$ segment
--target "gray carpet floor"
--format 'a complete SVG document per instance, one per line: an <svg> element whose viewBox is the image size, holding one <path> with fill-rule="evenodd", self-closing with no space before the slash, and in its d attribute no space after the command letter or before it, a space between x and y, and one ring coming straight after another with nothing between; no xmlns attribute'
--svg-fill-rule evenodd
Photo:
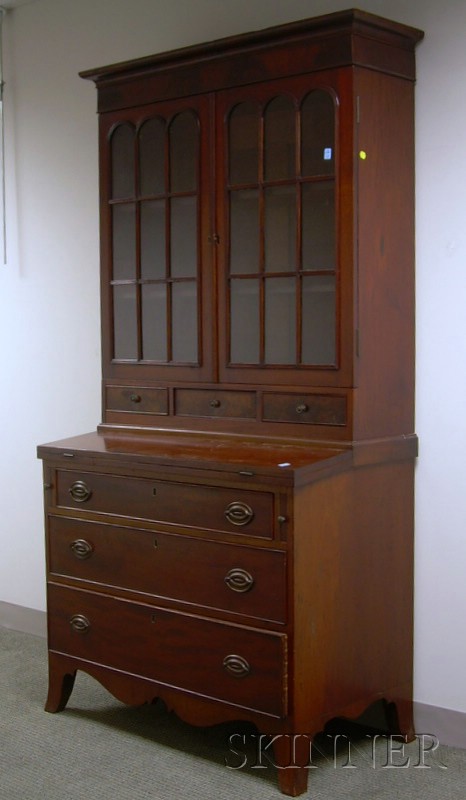
<svg viewBox="0 0 466 800"><path fill-rule="evenodd" d="M46 647L44 639L0 628L0 800L229 800L277 800L280 796L275 769L263 754L258 760L254 730L245 726L218 726L206 729L192 727L179 720L158 704L133 709L122 705L86 674L80 672L66 710L58 714L48 714L43 711L47 688ZM441 747L421 758L420 741L407 745L402 753L388 754L387 739L380 738L376 744L365 734L353 738L348 763L348 745L344 738L334 758L333 743L328 735L323 738L313 756L306 799L323 800L462 800L466 797L466 750ZM236 754L228 745L233 732Z"/></svg>

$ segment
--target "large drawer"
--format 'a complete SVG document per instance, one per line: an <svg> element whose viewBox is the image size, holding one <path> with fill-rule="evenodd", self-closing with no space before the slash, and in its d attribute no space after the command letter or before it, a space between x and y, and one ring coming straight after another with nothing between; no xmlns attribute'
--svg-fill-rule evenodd
<svg viewBox="0 0 466 800"><path fill-rule="evenodd" d="M63 470L57 470L56 505L63 507L148 520L190 528L195 528L272 539L274 526L273 521L274 499L273 493L204 486L114 475Z"/></svg>
<svg viewBox="0 0 466 800"><path fill-rule="evenodd" d="M158 598L166 598L181 602L282 623L286 622L286 556L281 551L215 542L176 534L163 533L51 516L48 525L48 566L50 575L139 592Z"/></svg>
<svg viewBox="0 0 466 800"><path fill-rule="evenodd" d="M151 606L120 600L89 592L51 584L48 589L49 629L49 649L152 680L158 683L280 717L287 712L286 635L245 628Z"/></svg>

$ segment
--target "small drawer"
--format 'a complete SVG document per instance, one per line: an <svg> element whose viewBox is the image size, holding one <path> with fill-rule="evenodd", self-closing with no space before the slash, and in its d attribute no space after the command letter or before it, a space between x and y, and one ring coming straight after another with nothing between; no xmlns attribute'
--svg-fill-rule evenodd
<svg viewBox="0 0 466 800"><path fill-rule="evenodd" d="M148 479L64 470L58 470L56 474L56 488L57 506L152 521L171 525L272 539L274 527L274 496L272 492L261 492L169 482Z"/></svg>
<svg viewBox="0 0 466 800"><path fill-rule="evenodd" d="M50 575L139 592L159 598L165 598L194 605L223 610L236 614L282 623L286 622L286 556L283 552L202 540L187 536L114 526L51 516L48 527L48 566Z"/></svg>
<svg viewBox="0 0 466 800"><path fill-rule="evenodd" d="M176 414L184 416L219 417L251 419L256 419L256 394L252 392L246 392L230 391L178 389L175 394L175 402Z"/></svg>
<svg viewBox="0 0 466 800"><path fill-rule="evenodd" d="M141 676L156 683L280 717L287 713L286 676L286 660L287 638L285 634L261 631L214 621L153 606L115 599L99 594L51 584L48 588L49 649L130 674Z"/></svg>
<svg viewBox="0 0 466 800"><path fill-rule="evenodd" d="M167 389L162 388L129 387L125 386L106 386L106 406L107 410L124 412L143 413L147 414L164 415L168 415L168 396Z"/></svg>
<svg viewBox="0 0 466 800"><path fill-rule="evenodd" d="M307 424L337 426L345 426L347 422L347 403L346 396L309 394L303 395L296 394L264 393L263 398L263 421L302 423Z"/></svg>

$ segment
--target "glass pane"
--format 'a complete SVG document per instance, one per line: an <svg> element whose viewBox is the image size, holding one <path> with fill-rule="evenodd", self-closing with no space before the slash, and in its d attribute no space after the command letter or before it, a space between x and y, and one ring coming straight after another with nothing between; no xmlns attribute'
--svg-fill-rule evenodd
<svg viewBox="0 0 466 800"><path fill-rule="evenodd" d="M113 287L114 313L114 359L128 359L137 360L138 356L137 329L137 316L136 285L120 285Z"/></svg>
<svg viewBox="0 0 466 800"><path fill-rule="evenodd" d="M144 279L155 279L165 277L166 272L165 267L166 256L165 251L165 200L158 201L146 201L141 204L141 277Z"/></svg>
<svg viewBox="0 0 466 800"><path fill-rule="evenodd" d="M335 173L335 108L332 96L327 91L317 90L307 96L302 107L302 175L309 176Z"/></svg>
<svg viewBox="0 0 466 800"><path fill-rule="evenodd" d="M135 177L134 148L135 132L132 126L125 124L117 127L114 131L111 138L111 159L112 191L111 195L113 199L118 199L130 197L134 197L135 191Z"/></svg>
<svg viewBox="0 0 466 800"><path fill-rule="evenodd" d="M265 189L265 270L269 272L285 272L294 271L296 267L296 187L294 185L269 188Z"/></svg>
<svg viewBox="0 0 466 800"><path fill-rule="evenodd" d="M232 191L230 201L231 205L230 212L230 273L257 273L259 269L259 195L257 190Z"/></svg>
<svg viewBox="0 0 466 800"><path fill-rule="evenodd" d="M255 279L232 279L231 284L231 344L230 361L234 363L257 364L260 360L260 338L259 281Z"/></svg>
<svg viewBox="0 0 466 800"><path fill-rule="evenodd" d="M295 113L293 103L290 98L281 96L274 99L267 107L265 115L265 180L272 180L287 179L294 177L296 173L295 158Z"/></svg>
<svg viewBox="0 0 466 800"><path fill-rule="evenodd" d="M336 259L335 224L335 209L334 186L333 181L308 183L302 186L302 221L303 225L302 238L302 270L334 270Z"/></svg>
<svg viewBox="0 0 466 800"><path fill-rule="evenodd" d="M258 183L259 161L259 110L256 104L245 102L236 106L231 113L229 121L229 175L231 184Z"/></svg>
<svg viewBox="0 0 466 800"><path fill-rule="evenodd" d="M265 364L296 364L296 278L277 278L267 280L265 288Z"/></svg>
<svg viewBox="0 0 466 800"><path fill-rule="evenodd" d="M197 197L179 197L171 199L170 242L170 253L171 277L188 277L195 276L197 272Z"/></svg>
<svg viewBox="0 0 466 800"><path fill-rule="evenodd" d="M170 151L170 187L172 192L184 192L195 191L197 187L198 159L198 128L197 119L192 112L188 111L177 115L172 122L169 129Z"/></svg>
<svg viewBox="0 0 466 800"><path fill-rule="evenodd" d="M177 362L198 363L198 326L197 303L197 289L195 281L172 283L172 359Z"/></svg>
<svg viewBox="0 0 466 800"><path fill-rule="evenodd" d="M165 284L151 284L142 286L142 356L144 360L167 361L167 318L166 297L167 293Z"/></svg>
<svg viewBox="0 0 466 800"><path fill-rule="evenodd" d="M120 204L112 206L113 274L113 280L134 279L136 272L136 205L132 204Z"/></svg>
<svg viewBox="0 0 466 800"><path fill-rule="evenodd" d="M334 276L303 277L302 302L302 363L306 364L333 365L336 359L335 342L336 312L335 280Z"/></svg>
<svg viewBox="0 0 466 800"><path fill-rule="evenodd" d="M153 119L146 122L141 128L139 134L140 185L140 192L143 196L163 193L165 185L165 124L163 120L159 119Z"/></svg>

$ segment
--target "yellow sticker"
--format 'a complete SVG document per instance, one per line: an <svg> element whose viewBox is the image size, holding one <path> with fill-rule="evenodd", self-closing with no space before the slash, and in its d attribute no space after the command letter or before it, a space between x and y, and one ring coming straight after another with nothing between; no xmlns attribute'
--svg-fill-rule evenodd
<svg viewBox="0 0 466 800"><path fill-rule="evenodd" d="M361 160L366 160L367 156L366 152L364 150L360 150L359 152L359 156Z"/></svg>

